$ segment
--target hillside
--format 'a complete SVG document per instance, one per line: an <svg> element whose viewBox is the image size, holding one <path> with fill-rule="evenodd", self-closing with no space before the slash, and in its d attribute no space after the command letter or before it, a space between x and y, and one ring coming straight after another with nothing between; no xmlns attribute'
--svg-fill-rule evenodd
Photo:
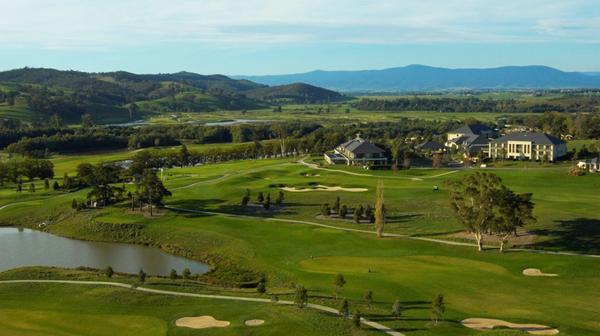
<svg viewBox="0 0 600 336"><path fill-rule="evenodd" d="M175 112L209 112L219 110L235 110L265 108L271 101L286 102L322 102L339 100L343 97L336 92L304 84L299 84L271 87L244 79L238 80L221 75L203 75L187 72L181 72L170 74L135 74L123 71L100 73L91 73L39 68L25 68L0 72L0 116L28 121L47 121L52 115L57 114L66 122L78 122L83 114L90 113L98 123L109 122L113 123L142 118L152 113Z"/></svg>
<svg viewBox="0 0 600 336"><path fill-rule="evenodd" d="M343 96L337 92L307 84L299 83L293 83L293 84L259 88L247 92L246 95L251 98L269 101L288 101L300 103L312 103L344 100Z"/></svg>
<svg viewBox="0 0 600 336"><path fill-rule="evenodd" d="M350 92L355 91L385 91L390 92L399 91L426 91L468 89L474 90L483 89L551 89L574 88L600 88L600 78L580 73L564 72L553 68L542 66L514 66L484 69L452 69L431 67L419 65L410 66L378 70L352 71L316 71L298 74L261 76L239 76L234 78L245 79L268 85L282 85L297 82L302 82L334 90Z"/></svg>

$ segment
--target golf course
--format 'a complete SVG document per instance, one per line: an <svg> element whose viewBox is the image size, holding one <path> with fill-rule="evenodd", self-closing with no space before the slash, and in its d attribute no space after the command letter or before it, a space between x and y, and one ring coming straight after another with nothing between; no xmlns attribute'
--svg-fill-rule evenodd
<svg viewBox="0 0 600 336"><path fill-rule="evenodd" d="M144 244L210 265L209 273L186 280L149 275L142 286L175 291L262 299L266 302L234 302L209 298L175 297L101 285L34 283L0 283L0 328L21 335L55 334L76 335L84 325L94 324L88 334L109 335L117 328L130 334L183 335L274 335L279 334L316 335L377 334L383 332L367 325L355 329L350 320L322 311L271 302L272 298L293 301L297 285L307 288L308 302L338 309L343 299L348 300L351 314L359 310L362 318L382 324L404 335L520 335L528 332L501 326L490 330L467 327L460 321L473 318L496 319L513 323L542 325L549 328L529 329L534 335L557 329L561 335L594 335L598 333L600 271L597 196L600 180L594 175L574 177L567 174L568 166L558 164L549 167L523 164L504 168L489 168L512 190L532 193L537 221L527 229L526 238L515 237L507 252L500 253L494 240L484 241L485 251L479 252L450 209L449 182L482 169L449 168L384 171L324 166L318 157L296 156L277 159L243 160L188 167L175 167L161 171L164 186L173 194L150 216L147 211L132 211L127 200L112 206L80 210L71 209L72 199L86 198L87 189L69 192L44 190L17 195L8 184L2 191L0 224L27 227L74 239ZM141 286L136 275L119 274L108 279L103 270L84 269L38 268L30 266L0 273L0 280L41 280L111 281ZM388 217L383 238L378 238L371 223L321 215L322 203L334 204L337 198L350 209L374 203L378 182L383 184ZM77 164L85 162L109 162L135 156L135 152L59 155L53 160L57 170L75 176ZM177 318L207 316L231 323L224 327L196 329L175 326ZM431 319L431 301L440 293L446 302L443 317L435 326ZM284 201L267 209L255 201L259 193L275 198L283 190ZM555 276L525 276L522 271L530 267ZM391 316L392 305L399 299L402 314ZM249 328L244 321L254 319L265 320L264 324ZM254 288L261 277L267 286L264 294ZM334 280L341 273L346 281L339 289ZM248 191L250 200L245 207L240 202ZM373 299L364 298L369 290Z"/></svg>

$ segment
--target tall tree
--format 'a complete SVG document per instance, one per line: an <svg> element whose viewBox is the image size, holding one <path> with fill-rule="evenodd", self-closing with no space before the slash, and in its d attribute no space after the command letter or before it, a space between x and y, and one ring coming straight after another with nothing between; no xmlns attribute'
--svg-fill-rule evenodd
<svg viewBox="0 0 600 336"><path fill-rule="evenodd" d="M346 281L343 275L339 273L337 275L336 273L335 282L334 280L336 298L337 298L343 289L343 288L346 283Z"/></svg>
<svg viewBox="0 0 600 336"><path fill-rule="evenodd" d="M532 197L532 193L522 194L517 194L507 188L503 188L499 194L498 201L499 214L493 223L492 231L500 238L500 252L504 251L505 244L507 243L510 236L516 235L517 229L529 223L535 222L535 218L533 215L534 203L531 201Z"/></svg>
<svg viewBox="0 0 600 336"><path fill-rule="evenodd" d="M398 299L396 299L392 307L392 316L396 318L397 319L401 317L402 316L403 308L401 301Z"/></svg>
<svg viewBox="0 0 600 336"><path fill-rule="evenodd" d="M165 187L162 182L157 175L156 170L152 169L145 169L139 184L138 185L141 200L148 204L151 216L154 214L152 209L153 205L162 205L162 201L164 197L171 196L171 192Z"/></svg>
<svg viewBox="0 0 600 336"><path fill-rule="evenodd" d="M451 201L451 205L458 219L465 228L475 237L479 251L483 251L483 235L490 230L494 220L496 203L499 194L502 188L501 179L496 174L477 172L452 183L452 190L450 195Z"/></svg>
<svg viewBox="0 0 600 336"><path fill-rule="evenodd" d="M380 180L377 185L375 205L375 226L378 238L380 238L383 236L384 228L386 220L385 210L384 197L384 183Z"/></svg>
<svg viewBox="0 0 600 336"><path fill-rule="evenodd" d="M350 314L349 303L347 299L344 299L341 304L339 310L339 314L345 318L347 318L349 315Z"/></svg>
<svg viewBox="0 0 600 336"><path fill-rule="evenodd" d="M445 306L444 297L442 294L438 294L432 303L431 319L434 324L434 326L437 326L439 320L441 320L445 311Z"/></svg>
<svg viewBox="0 0 600 336"><path fill-rule="evenodd" d="M301 285L297 285L295 293L294 302L299 308L304 308L306 305L308 301L308 296L307 291L305 287Z"/></svg>

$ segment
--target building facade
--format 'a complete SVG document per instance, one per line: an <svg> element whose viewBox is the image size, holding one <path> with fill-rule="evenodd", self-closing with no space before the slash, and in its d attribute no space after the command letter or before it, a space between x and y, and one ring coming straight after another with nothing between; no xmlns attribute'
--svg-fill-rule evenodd
<svg viewBox="0 0 600 336"><path fill-rule="evenodd" d="M447 133L447 140L445 144L446 148L457 150L463 150L469 153L470 157L476 155L482 152L487 155L489 141L496 136L496 132L488 126L481 124L472 124L470 125L466 125Z"/></svg>
<svg viewBox="0 0 600 336"><path fill-rule="evenodd" d="M492 159L508 159L521 160L544 161L549 161L553 162L567 154L567 148L565 142L551 135L543 133L515 132L491 141L489 144L488 157Z"/></svg>
<svg viewBox="0 0 600 336"><path fill-rule="evenodd" d="M387 165L387 158L384 150L365 140L360 137L359 133L356 138L346 142L336 147L332 152L324 154L324 158L327 163L332 164L360 165L364 166Z"/></svg>

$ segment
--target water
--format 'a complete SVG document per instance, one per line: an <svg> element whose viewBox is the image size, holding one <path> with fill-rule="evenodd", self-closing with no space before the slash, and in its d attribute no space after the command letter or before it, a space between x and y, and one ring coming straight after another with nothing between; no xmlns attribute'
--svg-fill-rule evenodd
<svg viewBox="0 0 600 336"><path fill-rule="evenodd" d="M206 264L171 255L155 247L130 244L114 243L92 242L65 238L42 232L26 229L20 230L16 228L0 228L0 272L10 269L27 266L53 266L71 268L82 266L101 269L111 266L115 272L132 273L137 273L141 267L149 275L168 275L171 269L175 269L180 274L185 268L189 268L193 275L205 273L210 269Z"/></svg>

